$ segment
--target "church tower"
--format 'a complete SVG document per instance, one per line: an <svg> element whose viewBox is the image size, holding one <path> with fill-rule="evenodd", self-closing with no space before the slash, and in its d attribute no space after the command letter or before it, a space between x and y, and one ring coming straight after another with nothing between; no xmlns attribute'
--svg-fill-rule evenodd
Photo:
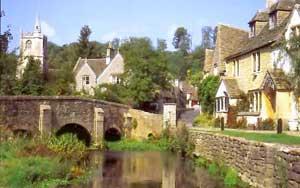
<svg viewBox="0 0 300 188"><path fill-rule="evenodd" d="M43 35L40 20L38 16L37 15L36 20L33 32L25 33L21 32L20 43L20 62L17 69L17 78L21 78L25 68L28 62L28 58L31 57L40 61L41 68L45 76L46 76L48 71L47 58L47 37Z"/></svg>

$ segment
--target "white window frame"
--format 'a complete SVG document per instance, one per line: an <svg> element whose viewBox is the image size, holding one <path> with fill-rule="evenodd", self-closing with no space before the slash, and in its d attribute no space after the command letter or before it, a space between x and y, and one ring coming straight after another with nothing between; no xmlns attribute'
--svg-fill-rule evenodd
<svg viewBox="0 0 300 188"><path fill-rule="evenodd" d="M25 49L28 50L32 49L32 41L31 40L27 40L25 43Z"/></svg>
<svg viewBox="0 0 300 188"><path fill-rule="evenodd" d="M216 98L216 112L219 113L223 113L228 112L229 102L229 98L225 96L221 97Z"/></svg>
<svg viewBox="0 0 300 188"><path fill-rule="evenodd" d="M256 36L256 24L254 23L253 22L250 26L250 37L252 37Z"/></svg>
<svg viewBox="0 0 300 188"><path fill-rule="evenodd" d="M240 64L239 60L235 60L233 64L233 76L235 77L239 77L240 75Z"/></svg>
<svg viewBox="0 0 300 188"><path fill-rule="evenodd" d="M261 70L261 54L260 52L256 52L252 54L253 73L259 73Z"/></svg>
<svg viewBox="0 0 300 188"><path fill-rule="evenodd" d="M274 12L270 14L269 21L269 25L270 29L274 29L277 25L278 18L277 17L277 12Z"/></svg>
<svg viewBox="0 0 300 188"><path fill-rule="evenodd" d="M253 112L261 112L262 106L262 92L261 91L257 91L253 92L249 95L253 95L249 97L252 97L252 101L253 100L251 105L250 107L250 111ZM251 99L250 100L251 102Z"/></svg>
<svg viewBox="0 0 300 188"><path fill-rule="evenodd" d="M82 86L86 86L90 85L90 76L88 75L83 75L82 78Z"/></svg>

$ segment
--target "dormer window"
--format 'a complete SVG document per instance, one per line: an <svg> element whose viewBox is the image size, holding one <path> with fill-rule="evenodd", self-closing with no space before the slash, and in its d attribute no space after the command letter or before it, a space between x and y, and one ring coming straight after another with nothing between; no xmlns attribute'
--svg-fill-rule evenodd
<svg viewBox="0 0 300 188"><path fill-rule="evenodd" d="M250 31L251 29L250 33L250 37L254 37L256 34L256 27L255 23L251 23L253 24L250 24Z"/></svg>
<svg viewBox="0 0 300 188"><path fill-rule="evenodd" d="M270 29L274 29L277 25L277 12L272 12L274 13L271 13L269 18L270 20L269 21Z"/></svg>
<svg viewBox="0 0 300 188"><path fill-rule="evenodd" d="M291 28L292 31L291 34L292 37L295 37L300 35L300 25L298 25Z"/></svg>
<svg viewBox="0 0 300 188"><path fill-rule="evenodd" d="M30 50L32 46L32 41L31 40L27 40L25 45L25 49L28 50Z"/></svg>

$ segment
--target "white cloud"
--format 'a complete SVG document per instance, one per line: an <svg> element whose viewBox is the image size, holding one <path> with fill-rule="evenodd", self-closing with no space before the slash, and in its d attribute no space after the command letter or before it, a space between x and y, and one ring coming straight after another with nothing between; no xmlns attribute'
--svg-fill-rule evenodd
<svg viewBox="0 0 300 188"><path fill-rule="evenodd" d="M47 36L50 37L54 37L56 35L56 31L55 28L50 25L45 21L41 21L42 32Z"/></svg>

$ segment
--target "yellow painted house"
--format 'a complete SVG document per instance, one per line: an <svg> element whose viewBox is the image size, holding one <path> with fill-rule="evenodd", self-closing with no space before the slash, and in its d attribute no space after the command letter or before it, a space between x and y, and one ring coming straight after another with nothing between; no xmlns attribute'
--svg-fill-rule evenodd
<svg viewBox="0 0 300 188"><path fill-rule="evenodd" d="M288 76L292 71L291 60L282 48L282 42L290 39L290 37L296 34L300 34L300 1L296 0L267 0L267 6L265 10L257 12L249 22L250 30L246 35L240 32L231 40L240 42L232 46L235 50L229 49L230 54L217 62L215 60L216 52L220 51L221 46L218 46L218 40L224 43L217 34L217 44L215 50L206 50L205 72L208 74L220 75L222 79L216 95L216 108L215 106L216 117L223 117L229 125L232 118L237 119L245 118L249 126L257 126L259 122L270 118L276 121L280 119L283 121L285 128L292 130L299 130L299 114L297 104L289 81Z"/></svg>

